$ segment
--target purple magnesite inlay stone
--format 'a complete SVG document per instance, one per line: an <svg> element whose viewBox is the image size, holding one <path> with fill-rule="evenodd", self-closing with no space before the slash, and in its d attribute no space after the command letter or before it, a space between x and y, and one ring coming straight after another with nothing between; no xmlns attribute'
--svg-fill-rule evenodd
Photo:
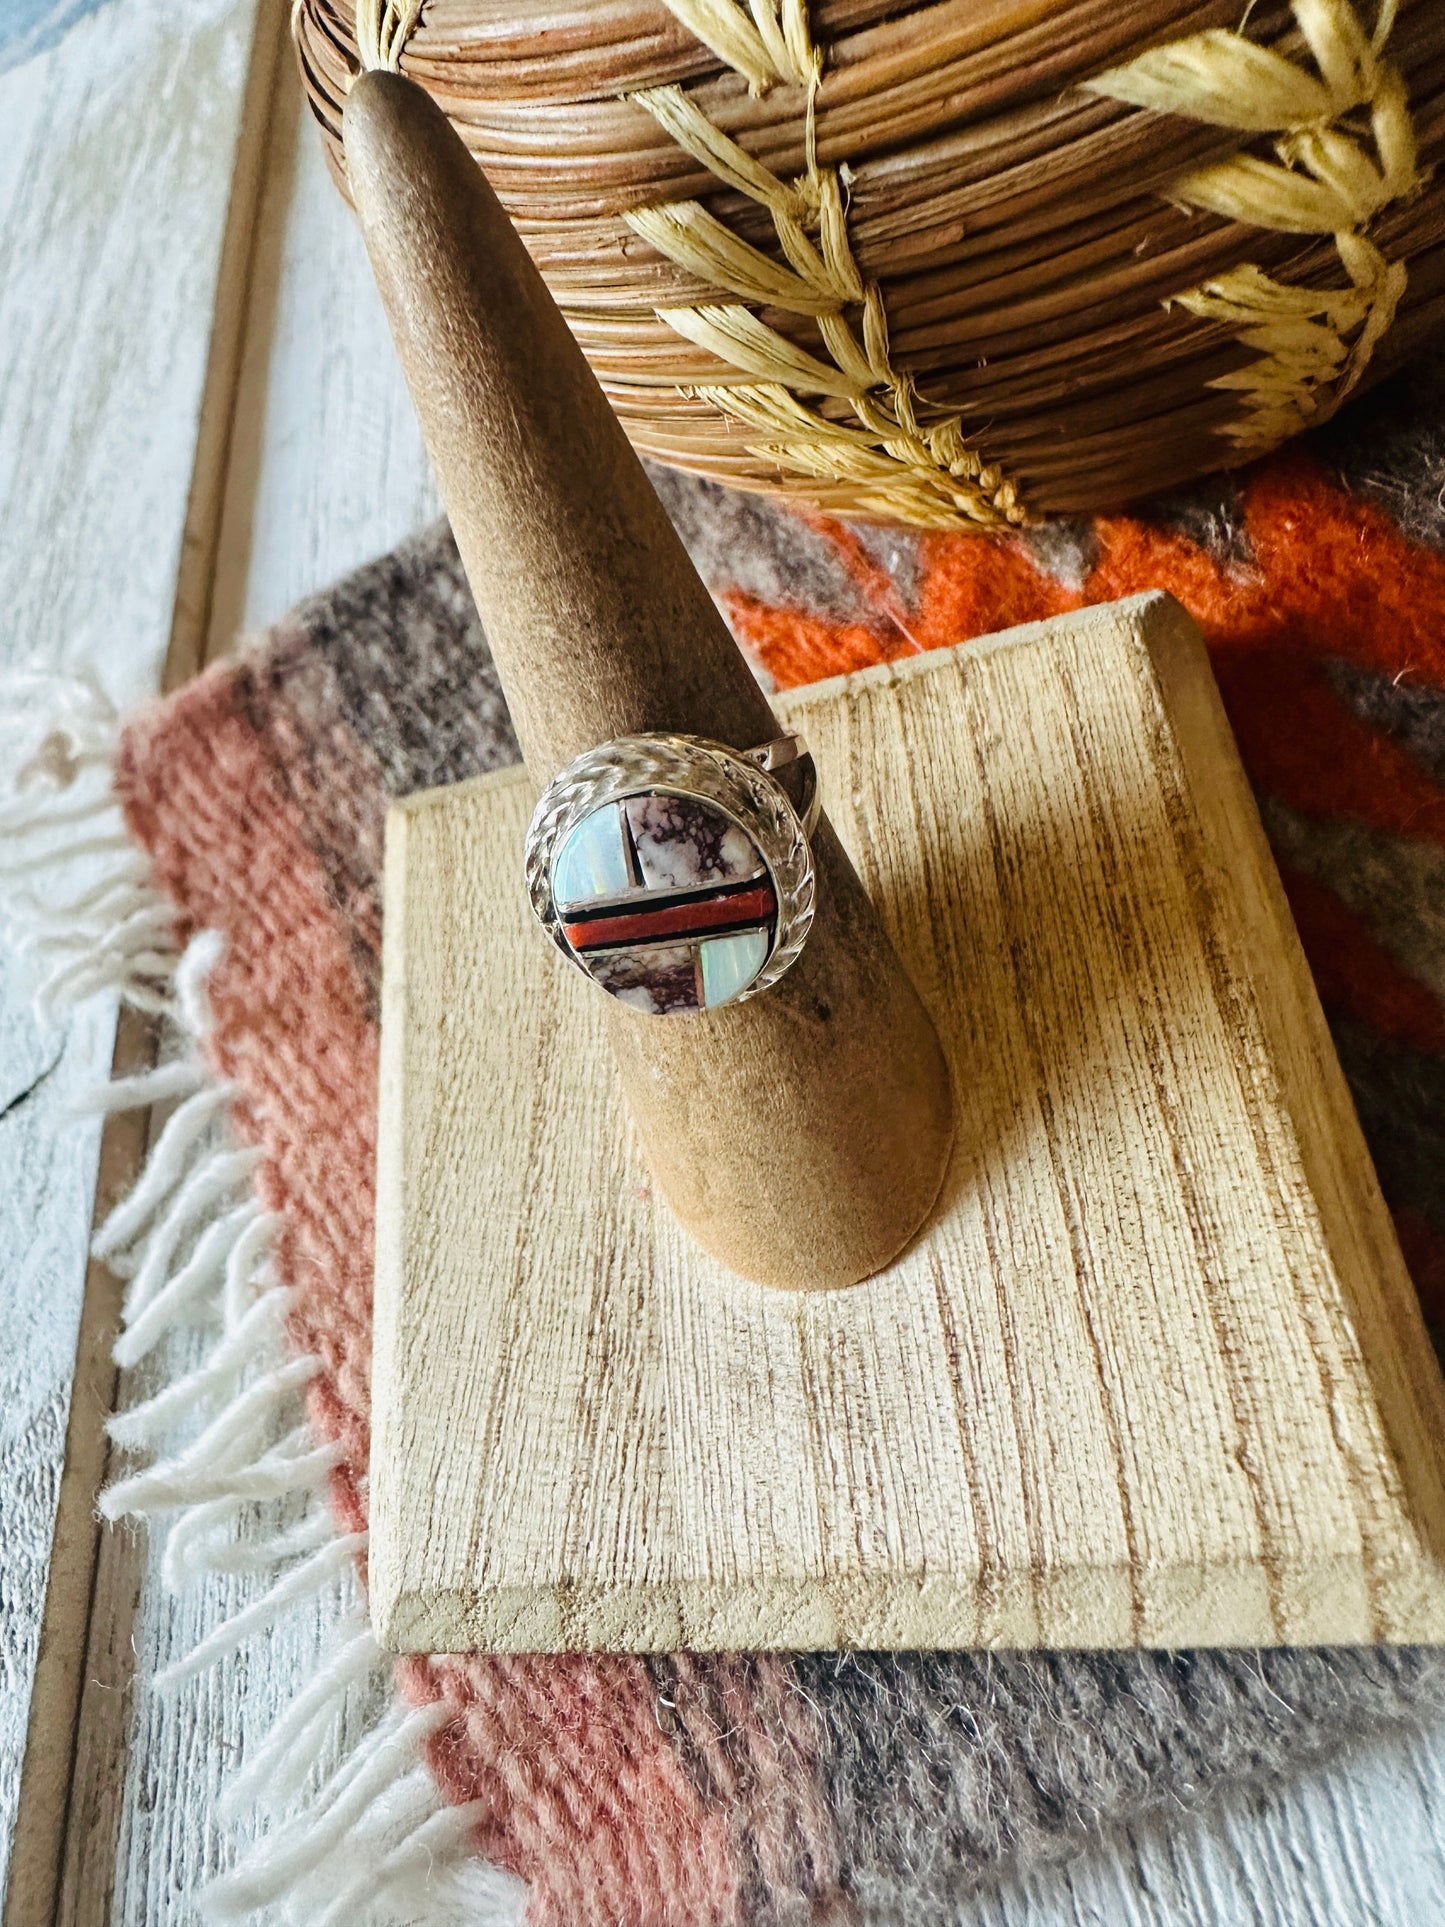
<svg viewBox="0 0 1445 1927"><path fill-rule="evenodd" d="M629 1007L651 1014L663 1015L702 1008L703 995L696 949L691 945L653 946L599 953L587 958L587 967L598 983Z"/></svg>
<svg viewBox="0 0 1445 1927"><path fill-rule="evenodd" d="M745 880L761 874L764 868L756 847L744 830L716 809L696 799L665 794L629 797L624 808L644 886L650 889L684 891Z"/></svg>

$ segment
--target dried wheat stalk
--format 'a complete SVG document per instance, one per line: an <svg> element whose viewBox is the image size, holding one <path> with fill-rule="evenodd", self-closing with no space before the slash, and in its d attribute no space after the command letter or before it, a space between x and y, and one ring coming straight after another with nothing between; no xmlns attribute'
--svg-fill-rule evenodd
<svg viewBox="0 0 1445 1927"><path fill-rule="evenodd" d="M435 95L502 196L637 445L660 459L747 486L781 489L842 512L994 528L1043 512L1104 508L1268 448L1401 362L1445 314L1445 192L1431 174L1445 146L1445 7L1429 0L1263 0L1240 31L1238 0L934 0L561 0L296 0L293 23L309 94L339 174L339 107L359 63L399 66Z"/></svg>

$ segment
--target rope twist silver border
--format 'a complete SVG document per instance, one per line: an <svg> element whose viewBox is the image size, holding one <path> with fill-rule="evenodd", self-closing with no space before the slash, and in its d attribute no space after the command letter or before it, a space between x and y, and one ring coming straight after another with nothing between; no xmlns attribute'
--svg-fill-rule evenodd
<svg viewBox="0 0 1445 1927"><path fill-rule="evenodd" d="M549 938L574 966L588 974L570 949L553 910L551 883L552 857L576 822L605 804L650 791L675 793L710 803L738 821L755 842L772 877L778 906L773 946L758 976L723 1009L744 1001L777 983L800 954L813 921L816 885L809 837L820 810L815 769L801 813L772 771L811 757L800 735L790 731L748 752L699 736L663 733L617 738L586 751L558 773L543 794L532 817L525 844L525 879L533 911Z"/></svg>

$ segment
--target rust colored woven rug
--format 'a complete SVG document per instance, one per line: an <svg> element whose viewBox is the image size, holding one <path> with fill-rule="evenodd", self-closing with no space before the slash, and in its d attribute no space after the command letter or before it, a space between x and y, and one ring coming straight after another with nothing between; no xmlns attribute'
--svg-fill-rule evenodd
<svg viewBox="0 0 1445 1927"><path fill-rule="evenodd" d="M1056 1654L851 1654L634 1658L411 1657L395 1664L392 1706L319 1792L303 1785L328 1724L357 1680L388 1667L360 1622L338 1627L334 1652L242 1774L241 1790L280 1806L255 1856L210 1894L221 1917L360 1922L529 1919L538 1927L723 1927L724 1923L931 1919L1004 1870L1073 1852L1103 1828L1296 1770L1444 1698L1437 1659L1420 1651ZM111 778L150 878L87 902L56 982L76 991L113 979L175 1020L176 1057L114 1101L180 1100L137 1193L101 1236L132 1277L121 1360L135 1363L179 1316L211 1318L217 1333L209 1366L120 1422L119 1442L153 1449L105 1502L167 1523L171 1571L223 1562L242 1508L273 1509L274 1592L180 1668L202 1665L365 1553L382 821L390 796L467 777L515 758L506 712L448 533L438 528L305 605L258 643L119 729ZM1419 375L1299 451L1138 515L988 539L851 527L659 474L664 498L760 672L788 686L1146 588L1170 589L1200 620L1427 1316L1445 1323L1445 442L1441 383ZM57 820L85 818L86 770L109 756L104 719L85 715L52 732L35 765Z"/></svg>

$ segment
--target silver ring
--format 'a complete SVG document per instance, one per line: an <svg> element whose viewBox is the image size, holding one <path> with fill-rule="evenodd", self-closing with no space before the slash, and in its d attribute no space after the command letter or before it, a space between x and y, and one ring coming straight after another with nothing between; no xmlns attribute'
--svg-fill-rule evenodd
<svg viewBox="0 0 1445 1927"><path fill-rule="evenodd" d="M800 953L814 915L815 879L809 836L819 814L816 772L801 737L791 731L746 753L701 737L661 733L617 739L587 751L558 774L537 805L526 839L525 872L532 908L550 939L593 981L629 1007L655 1016L709 1010L745 1000L776 983ZM796 806L774 772L807 759L803 807Z"/></svg>

